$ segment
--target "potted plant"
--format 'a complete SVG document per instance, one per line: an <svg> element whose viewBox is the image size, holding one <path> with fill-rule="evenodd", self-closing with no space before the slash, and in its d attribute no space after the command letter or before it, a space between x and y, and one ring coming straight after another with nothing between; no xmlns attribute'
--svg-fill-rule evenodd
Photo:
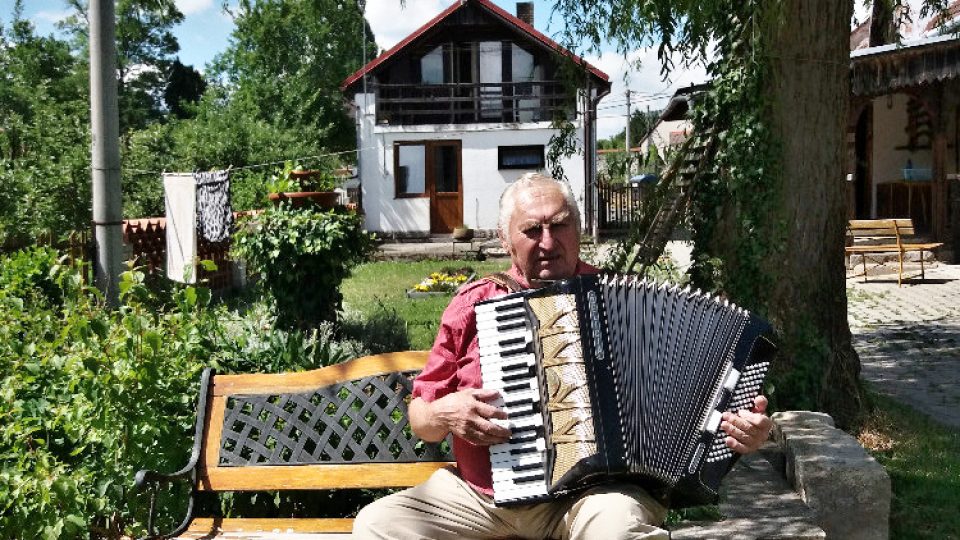
<svg viewBox="0 0 960 540"><path fill-rule="evenodd" d="M453 239L457 241L462 241L464 242L472 240L474 236L474 230L465 224L461 224L453 229L452 234Z"/></svg>
<svg viewBox="0 0 960 540"><path fill-rule="evenodd" d="M336 178L333 174L320 170L305 170L293 165L290 161L281 169L275 172L267 183L268 199L277 204L288 200L292 207L297 208L309 205L317 205L323 208L334 208L339 202L340 194L333 190L339 185Z"/></svg>

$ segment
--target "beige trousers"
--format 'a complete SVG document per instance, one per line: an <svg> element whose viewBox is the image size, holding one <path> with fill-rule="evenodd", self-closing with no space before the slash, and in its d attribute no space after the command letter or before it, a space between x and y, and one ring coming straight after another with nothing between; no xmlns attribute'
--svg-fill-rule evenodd
<svg viewBox="0 0 960 540"><path fill-rule="evenodd" d="M666 510L641 488L627 484L615 484L596 487L576 496L544 503L502 508L494 506L491 498L478 493L450 469L440 469L421 485L379 499L361 510L354 523L353 538L360 540L375 539L410 540L474 539L495 539L499 538L604 540L625 539L668 539L668 533L655 525L663 522Z"/></svg>

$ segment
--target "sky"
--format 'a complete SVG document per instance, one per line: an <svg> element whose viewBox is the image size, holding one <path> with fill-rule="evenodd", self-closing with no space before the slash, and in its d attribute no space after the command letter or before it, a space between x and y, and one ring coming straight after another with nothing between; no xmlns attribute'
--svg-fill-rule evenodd
<svg viewBox="0 0 960 540"><path fill-rule="evenodd" d="M598 105L598 137L606 138L623 130L626 116L626 89L631 91L631 108L660 110L678 88L706 81L705 67L699 66L679 67L667 81L661 78L655 49L639 49L624 57L611 48L598 56L586 56L586 60L610 76L613 91ZM206 64L227 47L233 24L229 16L221 10L221 0L175 0L185 19L174 31L182 48L179 54L181 62L202 71ZM366 15L380 48L385 51L457 0L406 0L403 7L400 0L366 0ZM33 22L40 35L55 33L55 23L69 14L63 0L25 0L25 17ZM546 0L535 0L535 28L552 38L559 30L559 17L550 17L552 3ZM9 21L14 0L0 0L0 20ZM493 0L496 4L511 13L515 13L515 0ZM862 20L867 11L858 0L855 18ZM640 69L634 69L630 64L640 59ZM921 0L908 0L913 5Z"/></svg>

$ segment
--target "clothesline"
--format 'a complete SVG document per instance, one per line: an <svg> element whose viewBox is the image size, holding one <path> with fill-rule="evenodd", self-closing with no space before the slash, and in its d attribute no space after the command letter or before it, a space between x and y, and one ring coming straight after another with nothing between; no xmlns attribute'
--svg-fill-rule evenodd
<svg viewBox="0 0 960 540"><path fill-rule="evenodd" d="M262 168L272 166L281 165L289 161L297 162L304 161L314 160L322 158L358 152L358 150L348 150L337 152L292 158L275 161L229 168L231 172L242 170L246 170ZM130 168L125 168L124 172L136 175L162 175L168 171L158 171ZM376 147L370 147L361 149L362 150L371 149Z"/></svg>

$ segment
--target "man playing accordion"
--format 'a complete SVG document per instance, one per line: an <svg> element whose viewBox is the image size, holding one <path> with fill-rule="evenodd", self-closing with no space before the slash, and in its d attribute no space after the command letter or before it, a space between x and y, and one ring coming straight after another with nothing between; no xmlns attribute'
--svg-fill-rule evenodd
<svg viewBox="0 0 960 540"><path fill-rule="evenodd" d="M354 524L354 537L404 539L485 538L640 539L669 537L660 526L667 510L641 487L627 483L606 483L569 496L543 502L504 507L494 505L489 447L509 440L511 431L490 420L507 418L505 412L492 404L499 392L482 388L474 304L519 288L539 288L547 282L599 271L579 258L580 213L569 186L551 178L531 172L507 188L500 200L499 238L512 259L506 278L480 280L462 288L447 307L427 364L415 382L409 417L414 432L425 441L440 441L452 433L457 469L440 469L423 484L375 501L360 512ZM766 415L767 399L758 395L751 410L723 414L720 429L727 433L726 446L742 454L753 452L767 439L773 423Z"/></svg>

